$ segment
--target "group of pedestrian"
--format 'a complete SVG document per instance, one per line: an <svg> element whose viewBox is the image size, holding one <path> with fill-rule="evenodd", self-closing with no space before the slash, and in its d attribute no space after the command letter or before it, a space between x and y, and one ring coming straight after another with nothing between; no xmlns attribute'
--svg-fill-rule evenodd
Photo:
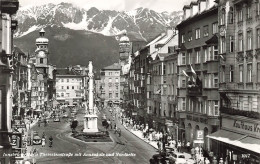
<svg viewBox="0 0 260 164"><path fill-rule="evenodd" d="M44 132L43 132L41 140L42 147L45 147L46 143L46 136ZM51 135L49 138L49 147L52 147L53 143L53 138Z"/></svg>

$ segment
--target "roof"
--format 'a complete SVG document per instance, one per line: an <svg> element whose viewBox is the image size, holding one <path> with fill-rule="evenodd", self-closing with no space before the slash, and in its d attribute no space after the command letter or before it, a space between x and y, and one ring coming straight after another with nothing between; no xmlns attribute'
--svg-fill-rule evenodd
<svg viewBox="0 0 260 164"><path fill-rule="evenodd" d="M111 65L103 68L102 70L121 70L121 65L119 63L115 63Z"/></svg>
<svg viewBox="0 0 260 164"><path fill-rule="evenodd" d="M79 76L83 75L81 74L72 68L71 69L67 68L58 68L55 70L57 70L56 74L57 76L62 75L73 75L76 76L74 75Z"/></svg>
<svg viewBox="0 0 260 164"><path fill-rule="evenodd" d="M19 54L24 55L26 54L19 48L15 46L14 47L14 51Z"/></svg>
<svg viewBox="0 0 260 164"><path fill-rule="evenodd" d="M207 44L218 44L218 36L216 34L214 35L209 39L206 41L204 42Z"/></svg>

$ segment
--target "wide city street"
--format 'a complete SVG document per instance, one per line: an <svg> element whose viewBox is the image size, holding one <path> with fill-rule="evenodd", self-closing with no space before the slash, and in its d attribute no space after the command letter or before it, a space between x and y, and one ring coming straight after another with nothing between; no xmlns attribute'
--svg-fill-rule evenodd
<svg viewBox="0 0 260 164"><path fill-rule="evenodd" d="M155 148L141 140L125 129L120 123L117 119L113 121L113 125L115 122L122 132L120 137L116 134L114 134L114 130L109 129L110 135L113 142L88 143L75 139L71 137L71 131L69 123L66 118L62 118L60 122L53 122L53 119L49 119L49 124L45 128L42 124L39 128L37 124L30 130L37 131L41 137L43 132L45 133L47 143L45 147L38 145L30 146L28 151L32 151L35 147L39 155L34 157L37 163L38 164L44 163L53 164L61 164L66 163L70 164L85 163L95 163L99 164L104 163L139 163L137 164L149 163L149 159L153 156L152 155L157 153ZM83 119L84 113L82 109L78 113L76 117L79 122L79 126L83 124ZM103 111L99 115L98 122L98 126L101 127L101 117L105 112L108 119L112 119L110 113ZM53 147L49 148L48 137L51 136L54 138L53 143ZM62 156L64 154L69 157Z"/></svg>

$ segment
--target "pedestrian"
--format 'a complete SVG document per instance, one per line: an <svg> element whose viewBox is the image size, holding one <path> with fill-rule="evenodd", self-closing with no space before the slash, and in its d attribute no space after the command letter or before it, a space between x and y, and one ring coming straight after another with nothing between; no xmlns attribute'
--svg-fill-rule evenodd
<svg viewBox="0 0 260 164"><path fill-rule="evenodd" d="M42 147L45 147L46 142L44 136L42 139Z"/></svg>
<svg viewBox="0 0 260 164"><path fill-rule="evenodd" d="M190 151L190 144L189 140L186 144L187 150L189 153Z"/></svg>
<svg viewBox="0 0 260 164"><path fill-rule="evenodd" d="M192 146L191 151L191 155L194 160L195 150Z"/></svg>
<svg viewBox="0 0 260 164"><path fill-rule="evenodd" d="M195 149L195 154L199 154L199 148L198 145Z"/></svg>
<svg viewBox="0 0 260 164"><path fill-rule="evenodd" d="M177 151L180 152L181 146L181 141L179 140L177 144Z"/></svg>
<svg viewBox="0 0 260 164"><path fill-rule="evenodd" d="M51 135L49 138L49 147L52 147L53 141L53 139Z"/></svg>
<svg viewBox="0 0 260 164"><path fill-rule="evenodd" d="M210 164L210 162L208 158L205 158L205 164Z"/></svg>
<svg viewBox="0 0 260 164"><path fill-rule="evenodd" d="M213 159L212 164L217 164L218 162L216 158L217 157L213 157Z"/></svg>
<svg viewBox="0 0 260 164"><path fill-rule="evenodd" d="M224 163L223 158L220 158L219 163L219 164L223 164Z"/></svg>
<svg viewBox="0 0 260 164"><path fill-rule="evenodd" d="M40 127L40 121L38 121L38 127Z"/></svg>
<svg viewBox="0 0 260 164"><path fill-rule="evenodd" d="M118 132L119 138L121 135L121 130L122 129L118 128Z"/></svg>

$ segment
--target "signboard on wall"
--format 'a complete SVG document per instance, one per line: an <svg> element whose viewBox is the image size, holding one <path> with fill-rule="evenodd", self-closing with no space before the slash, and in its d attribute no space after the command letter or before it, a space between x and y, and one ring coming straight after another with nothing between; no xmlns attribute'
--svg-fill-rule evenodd
<svg viewBox="0 0 260 164"><path fill-rule="evenodd" d="M202 130L197 130L196 139L199 140L204 140L204 131Z"/></svg>

